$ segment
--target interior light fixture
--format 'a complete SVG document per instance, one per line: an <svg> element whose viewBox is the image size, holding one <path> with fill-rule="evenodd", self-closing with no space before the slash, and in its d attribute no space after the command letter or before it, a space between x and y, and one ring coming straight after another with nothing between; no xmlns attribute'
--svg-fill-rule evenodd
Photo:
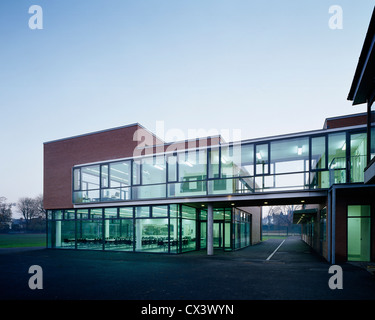
<svg viewBox="0 0 375 320"><path fill-rule="evenodd" d="M269 202L265 201L264 204L267 205L268 203Z"/></svg>
<svg viewBox="0 0 375 320"><path fill-rule="evenodd" d="M184 164L189 166L192 167L194 166L188 161L185 161Z"/></svg>
<svg viewBox="0 0 375 320"><path fill-rule="evenodd" d="M154 165L154 167L158 169L163 171L165 169L159 165Z"/></svg>
<svg viewBox="0 0 375 320"><path fill-rule="evenodd" d="M261 152L258 152L256 153L257 159L261 160L262 158L262 157L260 153Z"/></svg>
<svg viewBox="0 0 375 320"><path fill-rule="evenodd" d="M301 203L304 203L305 201L306 200L301 200Z"/></svg>
<svg viewBox="0 0 375 320"><path fill-rule="evenodd" d="M341 149L344 151L346 150L346 142L345 142L342 147Z"/></svg>
<svg viewBox="0 0 375 320"><path fill-rule="evenodd" d="M231 203L232 206L236 205L234 204L236 203Z"/></svg>
<svg viewBox="0 0 375 320"><path fill-rule="evenodd" d="M298 147L297 149L297 153L298 155L302 155L302 147Z"/></svg>

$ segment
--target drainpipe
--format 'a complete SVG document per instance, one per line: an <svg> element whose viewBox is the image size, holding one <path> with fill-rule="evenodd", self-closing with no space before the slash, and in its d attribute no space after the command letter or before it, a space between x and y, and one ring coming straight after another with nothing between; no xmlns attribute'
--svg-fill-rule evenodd
<svg viewBox="0 0 375 320"><path fill-rule="evenodd" d="M208 204L207 209L207 255L213 255L213 206L212 204Z"/></svg>
<svg viewBox="0 0 375 320"><path fill-rule="evenodd" d="M336 190L335 186L333 186L332 191L332 256L331 263L334 264L335 264L335 237L336 229L335 231L336 223Z"/></svg>

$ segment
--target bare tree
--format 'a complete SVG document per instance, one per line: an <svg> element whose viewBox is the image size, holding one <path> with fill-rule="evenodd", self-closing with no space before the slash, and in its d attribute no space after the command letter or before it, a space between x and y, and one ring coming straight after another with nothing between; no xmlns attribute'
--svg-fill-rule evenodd
<svg viewBox="0 0 375 320"><path fill-rule="evenodd" d="M0 231L7 231L10 229L12 218L12 206L16 205L15 204L6 202L7 198L3 197L0 197Z"/></svg>
<svg viewBox="0 0 375 320"><path fill-rule="evenodd" d="M40 213L39 213L37 200L32 198L26 197L22 197L24 198L20 198L17 204L17 207L20 212L25 220L26 224L26 230L28 230L29 222L30 224L31 219L38 217L39 217Z"/></svg>

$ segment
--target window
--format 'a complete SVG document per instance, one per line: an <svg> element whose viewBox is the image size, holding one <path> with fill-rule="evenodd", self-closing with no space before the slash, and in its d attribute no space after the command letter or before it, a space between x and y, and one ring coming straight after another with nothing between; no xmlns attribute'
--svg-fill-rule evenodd
<svg viewBox="0 0 375 320"><path fill-rule="evenodd" d="M313 137L311 140L311 168L312 170L321 169L326 169L326 139L323 135L323 137Z"/></svg>
<svg viewBox="0 0 375 320"><path fill-rule="evenodd" d="M166 181L166 166L164 156L156 156L154 157L150 157L142 159L142 185L151 184L165 183Z"/></svg>
<svg viewBox="0 0 375 320"><path fill-rule="evenodd" d="M309 142L308 138L299 138L297 139L290 139L271 142L270 148L271 152L271 172L276 174L283 173L299 172L308 171L309 147Z"/></svg>
<svg viewBox="0 0 375 320"><path fill-rule="evenodd" d="M121 187L125 187L130 185L130 161L126 161L122 162L110 163L110 187L112 188Z"/></svg>
<svg viewBox="0 0 375 320"><path fill-rule="evenodd" d="M256 174L268 174L268 162L269 164L268 155L268 144L264 144L262 145L257 145L256 148Z"/></svg>
<svg viewBox="0 0 375 320"><path fill-rule="evenodd" d="M81 190L88 190L99 189L100 185L100 169L99 165L95 165L93 166L82 167L81 170Z"/></svg>

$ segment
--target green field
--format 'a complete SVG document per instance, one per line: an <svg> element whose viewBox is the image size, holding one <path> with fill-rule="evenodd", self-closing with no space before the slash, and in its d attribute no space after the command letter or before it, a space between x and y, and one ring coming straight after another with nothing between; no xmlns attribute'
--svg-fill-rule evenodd
<svg viewBox="0 0 375 320"><path fill-rule="evenodd" d="M40 234L36 234L21 233L17 234L0 234L0 248L8 248L27 247L46 246L46 234L42 233Z"/></svg>

